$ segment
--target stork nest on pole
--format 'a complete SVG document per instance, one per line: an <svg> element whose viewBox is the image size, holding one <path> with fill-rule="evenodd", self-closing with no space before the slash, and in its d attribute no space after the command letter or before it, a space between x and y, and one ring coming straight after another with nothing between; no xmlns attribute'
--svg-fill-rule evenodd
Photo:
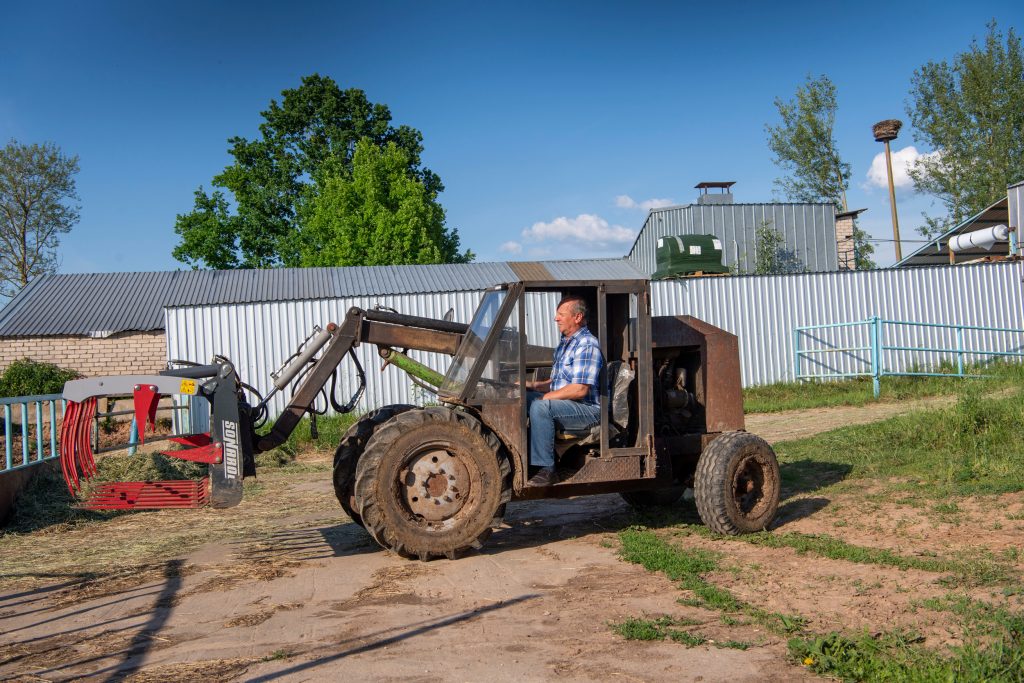
<svg viewBox="0 0 1024 683"><path fill-rule="evenodd" d="M892 140L896 138L902 126L902 121L895 119L887 119L879 122L873 125L872 129L874 137L877 142L883 142Z"/></svg>

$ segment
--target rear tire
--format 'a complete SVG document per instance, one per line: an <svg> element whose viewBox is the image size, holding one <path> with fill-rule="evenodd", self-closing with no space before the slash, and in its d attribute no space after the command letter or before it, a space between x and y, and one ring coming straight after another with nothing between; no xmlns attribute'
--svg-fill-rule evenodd
<svg viewBox="0 0 1024 683"><path fill-rule="evenodd" d="M333 480L336 496L345 513L356 523L362 526L362 520L355 508L353 497L356 465L367 443L381 424L398 414L415 408L415 406L402 404L384 406L361 417L344 435L335 453L333 472Z"/></svg>
<svg viewBox="0 0 1024 683"><path fill-rule="evenodd" d="M507 502L511 499L511 469L500 440L471 415L445 407L434 407L400 413L380 426L369 440L356 468L354 500L356 507L368 532L383 546L403 556L425 560L441 556L454 559L467 550L480 548L493 529L501 524Z"/></svg>
<svg viewBox="0 0 1024 683"><path fill-rule="evenodd" d="M694 491L697 508L702 521L714 532L731 535L765 530L773 520L778 507L781 485L778 463L774 452L769 444L758 436L745 432L728 432L713 440L701 455L696 469Z"/></svg>

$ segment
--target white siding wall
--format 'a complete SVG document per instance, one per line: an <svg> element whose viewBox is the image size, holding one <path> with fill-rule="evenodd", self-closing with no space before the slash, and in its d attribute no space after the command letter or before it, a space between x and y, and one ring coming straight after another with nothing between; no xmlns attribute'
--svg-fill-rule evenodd
<svg viewBox="0 0 1024 683"><path fill-rule="evenodd" d="M822 273L787 276L706 278L652 283L654 315L690 314L739 335L744 386L793 379L793 328L800 326L854 321L876 316L890 319L1024 329L1021 289L1024 266L1015 264ZM270 374L292 353L314 326L341 321L350 306L370 308L379 303L403 313L438 318L454 307L456 321L469 322L483 292L446 293L363 297L344 299L172 308L165 309L168 358L207 362L217 353L230 357L242 378L265 395L271 389ZM404 373L391 367L383 372L374 346L364 345L357 350L369 382L360 409L392 403L415 402L423 397ZM537 310L528 311L528 333L532 342L553 346L556 341L551 297L536 298ZM975 348L1022 349L1024 333L970 333L964 341ZM948 332L886 332L887 344L913 346L941 346L951 342ZM867 345L864 333L836 332L820 336L821 342L846 347ZM830 359L829 367L838 370L862 369L867 353L850 353L846 359ZM450 359L444 355L410 352L414 358L444 372ZM344 402L355 388L355 377L345 362L338 396ZM932 363L939 359L891 354L883 362L890 367L911 362ZM282 411L286 398L276 396L270 412Z"/></svg>

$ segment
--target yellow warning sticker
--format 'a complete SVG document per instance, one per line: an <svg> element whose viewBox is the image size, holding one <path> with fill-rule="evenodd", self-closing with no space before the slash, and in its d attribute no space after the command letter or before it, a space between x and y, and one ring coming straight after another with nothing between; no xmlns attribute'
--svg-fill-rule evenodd
<svg viewBox="0 0 1024 683"><path fill-rule="evenodd" d="M179 393L183 394L194 395L196 394L196 382L193 380L185 379L181 381Z"/></svg>

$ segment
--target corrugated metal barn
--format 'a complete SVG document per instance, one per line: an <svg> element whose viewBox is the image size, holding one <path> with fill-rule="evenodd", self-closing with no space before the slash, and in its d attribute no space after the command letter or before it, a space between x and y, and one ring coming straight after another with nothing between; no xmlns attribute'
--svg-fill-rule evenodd
<svg viewBox="0 0 1024 683"><path fill-rule="evenodd" d="M830 204L695 204L669 207L651 210L628 256L644 273L653 274L656 269L656 252L658 239L669 236L689 234L696 235L711 234L722 241L725 266L737 265L739 272L752 272L755 264L757 242L756 230L767 221L785 239L785 249L792 253L812 272L834 271L838 269L838 261L835 222L835 207Z"/></svg>
<svg viewBox="0 0 1024 683"><path fill-rule="evenodd" d="M739 335L742 377L745 386L793 379L794 327L807 325L848 322L879 316L891 319L1024 329L1024 311L1020 304L1024 266L1020 262L971 266L803 274L799 275L702 278L651 283L654 315L693 315ZM455 320L469 322L485 286L474 289L367 294L298 301L253 302L166 308L168 357L206 362L215 352L230 356L245 379L264 393L270 390L269 375L316 326L341 319L351 305L369 308L379 304L412 315L439 317L453 307ZM392 403L418 402L425 398L402 372L391 368L382 373L373 348L364 346L359 351L369 381L363 408ZM604 277L636 277L622 261L547 263L561 277L578 277L597 268L605 271ZM974 348L1011 350L1024 348L1024 333L970 333L965 341ZM530 335L550 334L549 344L554 341L553 300L539 302L538 310L528 311ZM918 331L889 339L894 344L910 346L948 346L940 331ZM889 367L939 362L940 357L910 356L892 350L883 361ZM829 367L837 371L863 370L865 352L829 360ZM853 331L825 339L827 343L849 347L865 345ZM488 270L477 283L495 284L513 278L510 271ZM448 365L448 357L412 353L420 360L442 371ZM354 390L353 372L345 372L344 393ZM272 404L279 411L284 403Z"/></svg>

